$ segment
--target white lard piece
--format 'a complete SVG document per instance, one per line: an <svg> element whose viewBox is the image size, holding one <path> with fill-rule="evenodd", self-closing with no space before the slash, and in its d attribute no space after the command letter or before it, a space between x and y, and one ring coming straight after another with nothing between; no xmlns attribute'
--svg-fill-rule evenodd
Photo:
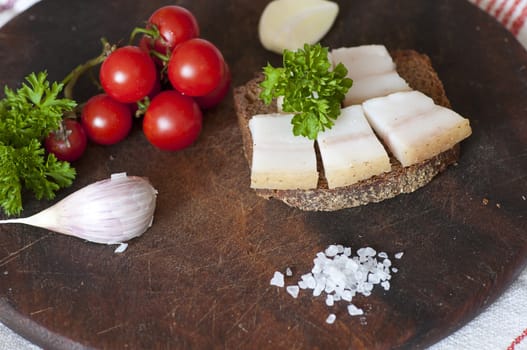
<svg viewBox="0 0 527 350"><path fill-rule="evenodd" d="M386 151L368 123L360 105L343 108L333 127L318 134L317 140L321 155L324 169L329 188L334 188L351 185L359 181L391 170L390 160Z"/></svg>
<svg viewBox="0 0 527 350"><path fill-rule="evenodd" d="M304 137L293 135L291 121L293 114L277 114L254 115L249 122L249 126L253 141L253 153L251 173L251 187L257 189L278 189L282 190L295 189L312 189L317 187L318 177L314 141Z"/></svg>
<svg viewBox="0 0 527 350"><path fill-rule="evenodd" d="M418 91L399 92L365 101L362 105L366 116L370 124L399 162L406 167L431 158L451 148L471 134L471 128L468 120L452 110L435 104L431 98Z"/></svg>
<svg viewBox="0 0 527 350"><path fill-rule="evenodd" d="M353 85L349 90L344 100L344 106L348 106L354 104L359 104L368 99L387 95L394 92L412 90L407 83L396 71L395 63L384 45L363 45L354 47L345 47L332 50L330 56L335 67L340 62L347 68L348 72L347 76L353 80Z"/></svg>

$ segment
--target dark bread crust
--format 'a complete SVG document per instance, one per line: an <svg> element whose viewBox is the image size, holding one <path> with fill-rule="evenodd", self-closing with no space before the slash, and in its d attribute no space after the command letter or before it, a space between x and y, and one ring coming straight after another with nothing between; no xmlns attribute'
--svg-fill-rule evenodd
<svg viewBox="0 0 527 350"><path fill-rule="evenodd" d="M290 206L309 211L333 211L381 201L387 199L392 198L401 193L411 193L430 182L437 174L443 171L450 165L456 163L459 156L459 145L428 160L405 168L395 158L391 158L392 171L359 182L352 185L329 190L319 158L319 170L320 176L317 189L307 190L286 190L256 189L256 194L267 199L274 198L282 201ZM428 56L412 50L398 50L391 53L397 68L398 73L405 79L412 88L420 91L431 97L435 103L450 108L450 103L447 97L442 83L434 69ZM266 106L259 98L260 89L259 84L263 79L264 75L260 74L246 84L234 89L234 102L239 124L242 134L245 155L250 167L252 160L252 139L248 124L251 117L256 114L263 114L276 112L276 102Z"/></svg>

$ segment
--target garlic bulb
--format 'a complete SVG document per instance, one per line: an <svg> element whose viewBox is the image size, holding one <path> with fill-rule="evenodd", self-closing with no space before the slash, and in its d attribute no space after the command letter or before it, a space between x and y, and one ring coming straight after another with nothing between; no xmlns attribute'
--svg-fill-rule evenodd
<svg viewBox="0 0 527 350"><path fill-rule="evenodd" d="M110 244L118 244L141 235L152 225L157 193L147 179L141 177L129 176L124 173L112 174L111 178L93 183L71 194L52 206L30 217L0 221L0 223L20 223L48 229L60 233L76 237L97 243Z"/></svg>

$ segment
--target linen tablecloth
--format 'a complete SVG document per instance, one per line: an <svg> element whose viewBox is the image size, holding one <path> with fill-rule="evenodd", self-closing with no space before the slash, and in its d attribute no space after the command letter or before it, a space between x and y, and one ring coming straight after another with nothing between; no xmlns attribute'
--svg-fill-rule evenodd
<svg viewBox="0 0 527 350"><path fill-rule="evenodd" d="M491 350L499 349L506 350L527 350L527 269L520 276L498 300L491 305L479 316L455 333L432 346L429 350L462 350L466 349ZM467 0L491 15L512 33L527 50L527 0ZM33 350L39 348L22 338L0 323L0 350ZM0 0L0 27L12 18L40 0Z"/></svg>

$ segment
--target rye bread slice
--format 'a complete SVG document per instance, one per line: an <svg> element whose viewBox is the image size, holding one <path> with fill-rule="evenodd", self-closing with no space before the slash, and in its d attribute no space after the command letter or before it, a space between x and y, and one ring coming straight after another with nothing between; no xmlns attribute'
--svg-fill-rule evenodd
<svg viewBox="0 0 527 350"><path fill-rule="evenodd" d="M382 201L396 196L402 193L411 193L427 184L439 173L445 170L448 166L457 162L459 155L459 144L452 148L426 161L404 168L394 157L390 156L392 170L388 173L381 174L348 186L331 189L328 188L318 150L317 150L319 181L316 189L306 190L289 190L255 189L256 194L267 199L278 199L290 206L307 211L333 211ZM441 81L433 68L429 57L413 50L398 50L390 52L397 67L397 71L408 83L413 89L421 91L432 98L436 104L451 108ZM245 155L250 168L252 161L252 138L248 123L252 115L276 112L276 101L269 105L264 104L259 98L261 89L259 85L263 78L263 74L259 74L244 85L234 88L234 103L242 136Z"/></svg>

